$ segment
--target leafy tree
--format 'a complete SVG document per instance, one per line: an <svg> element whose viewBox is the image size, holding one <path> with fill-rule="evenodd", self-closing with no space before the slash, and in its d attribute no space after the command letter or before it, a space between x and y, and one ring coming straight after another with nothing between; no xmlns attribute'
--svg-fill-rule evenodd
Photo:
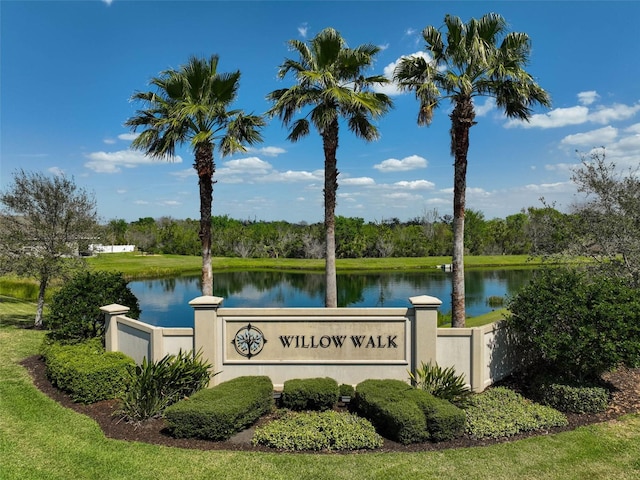
<svg viewBox="0 0 640 480"><path fill-rule="evenodd" d="M46 290L51 280L65 275L81 264L78 254L78 244L94 238L97 231L97 216L95 198L85 190L77 187L73 179L63 176L48 177L41 173L21 170L14 172L12 185L0 195L0 203L4 206L0 218L0 271L11 271L23 276L32 276L38 280L39 286L35 324L36 328L41 326L45 295Z"/></svg>
<svg viewBox="0 0 640 480"><path fill-rule="evenodd" d="M434 111L445 98L452 102L453 110L451 114L451 151L454 158L454 178L453 223L454 239L452 284L452 326L461 327L465 326L464 279L464 230L466 191L466 175L470 128L475 124L474 96L486 96L495 98L497 105L509 117L528 120L532 112L532 104L550 105L550 97L523 68L528 62L531 46L529 38L525 33L506 32L507 24L499 14L489 13L478 19L471 19L465 25L458 16L445 15L443 32L432 26L426 27L422 33L431 60L418 56L403 57L393 74L402 89L414 91L419 104L418 125L427 125L431 123Z"/></svg>
<svg viewBox="0 0 640 480"><path fill-rule="evenodd" d="M252 145L262 140L259 130L266 124L260 116L246 115L240 110L229 110L236 97L239 86L240 72L218 73L219 56L213 55L208 59L193 57L177 70L171 69L162 72L150 82L156 91L136 92L131 99L143 103L144 109L138 111L125 123L135 132L139 127L144 129L132 143L133 148L138 149L155 158L174 158L176 146L188 143L194 151L195 157L194 167L198 174L200 197L200 236L202 251L202 295L213 295L213 282L211 244L211 213L213 194L213 179L215 168L213 153L216 146L223 157L232 153L245 150L244 144Z"/></svg>
<svg viewBox="0 0 640 480"><path fill-rule="evenodd" d="M115 303L129 307L128 316L135 319L139 317L140 311L138 300L129 288L122 274L102 271L92 272L86 271L79 274L63 285L55 294L51 304L50 313L45 320L45 324L50 331L48 335L55 340L67 342L79 342L93 338L100 338L104 341L105 328L104 319L104 313L100 311L100 307Z"/></svg>
<svg viewBox="0 0 640 480"><path fill-rule="evenodd" d="M487 227L483 212L475 210L469 209L465 213L465 217L464 244L469 253L473 255L479 255L483 253L484 246L486 242L486 235Z"/></svg>
<svg viewBox="0 0 640 480"><path fill-rule="evenodd" d="M128 227L128 223L123 219L111 219L105 227L105 234L106 240L112 244L117 245L126 244L126 235Z"/></svg>
<svg viewBox="0 0 640 480"><path fill-rule="evenodd" d="M526 234L529 240L530 246L530 252L534 254L551 255L558 254L567 248L567 246L571 239L570 228L572 216L560 212L550 205L546 205L542 208L529 207L526 212L528 217L528 221L525 226Z"/></svg>
<svg viewBox="0 0 640 480"><path fill-rule="evenodd" d="M266 97L274 104L268 112L271 117L278 116L284 124L291 127L288 139L294 143L310 133L310 123L316 128L322 138L324 154L324 198L326 283L325 306L337 307L337 293L335 259L335 210L338 185L337 154L340 117L345 119L349 130L359 137L369 141L379 138L378 129L371 123L371 119L378 118L388 111L392 104L388 96L369 90L372 86L389 82L383 75L365 76L364 71L371 66L380 48L371 44L360 45L354 49L348 48L345 41L337 31L331 28L325 28L307 44L292 39L288 43L291 50L298 53L299 60L286 59L280 67L279 77L283 78L291 72L296 82L292 87L273 91ZM294 120L294 116L307 107L311 109L301 118Z"/></svg>
<svg viewBox="0 0 640 480"><path fill-rule="evenodd" d="M615 163L607 162L605 148L600 148L582 156L582 167L574 171L573 180L577 185L579 191L587 194L583 204L577 206L572 216L569 253L590 256L600 268L609 275L622 277L633 286L640 287L640 180L637 167L624 172L617 169Z"/></svg>

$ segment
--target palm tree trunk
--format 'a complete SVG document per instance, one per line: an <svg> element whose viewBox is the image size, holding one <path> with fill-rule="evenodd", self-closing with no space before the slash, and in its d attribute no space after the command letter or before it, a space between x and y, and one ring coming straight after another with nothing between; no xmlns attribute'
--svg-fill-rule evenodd
<svg viewBox="0 0 640 480"><path fill-rule="evenodd" d="M338 124L335 120L322 134L325 159L324 205L325 209L325 233L326 237L325 246L325 307L329 308L333 308L337 307L337 284L336 269L335 246L335 219L336 197L338 186L337 177L338 179L337 160L336 156L338 145Z"/></svg>
<svg viewBox="0 0 640 480"><path fill-rule="evenodd" d="M199 179L200 205L200 227L199 236L201 241L202 255L202 295L209 296L213 295L212 253L211 255L212 234L211 219L213 192L213 174L215 171L215 165L213 161L213 146L209 143L197 145L195 151L196 158L194 167L197 171Z"/></svg>
<svg viewBox="0 0 640 480"><path fill-rule="evenodd" d="M457 328L465 327L466 316L465 307L464 243L464 236L466 189L467 156L469 145L469 131L474 122L475 116L471 97L464 99L458 100L450 117L452 121L451 136L451 147L454 158L454 188L453 211L453 228L454 242L452 260L452 327Z"/></svg>

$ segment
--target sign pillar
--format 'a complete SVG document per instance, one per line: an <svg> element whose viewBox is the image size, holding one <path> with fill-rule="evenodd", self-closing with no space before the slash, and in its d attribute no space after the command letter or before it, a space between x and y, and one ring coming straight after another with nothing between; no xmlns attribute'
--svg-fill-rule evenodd
<svg viewBox="0 0 640 480"><path fill-rule="evenodd" d="M415 314L414 320L412 326L412 343L411 350L412 352L410 366L412 373L415 374L416 370L420 366L421 362L435 364L437 352L437 311L442 303L438 298L425 295L412 297L409 299L413 306Z"/></svg>
<svg viewBox="0 0 640 480"><path fill-rule="evenodd" d="M224 298L212 296L202 296L196 298L189 302L194 310L194 353L201 352L203 360L212 364L211 373L219 372L222 366L222 347L223 335L221 318L218 317L217 312ZM215 377L211 377L210 385L214 382Z"/></svg>
<svg viewBox="0 0 640 480"><path fill-rule="evenodd" d="M129 312L130 308L128 307L117 304L111 304L106 306L100 307L100 310L104 313L105 319L105 350L111 352L119 350L118 339L118 329L115 317L119 315L124 315Z"/></svg>

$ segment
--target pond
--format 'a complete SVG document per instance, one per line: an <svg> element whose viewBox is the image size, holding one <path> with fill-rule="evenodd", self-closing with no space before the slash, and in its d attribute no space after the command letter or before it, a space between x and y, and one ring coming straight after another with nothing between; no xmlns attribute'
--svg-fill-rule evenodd
<svg viewBox="0 0 640 480"><path fill-rule="evenodd" d="M324 273L303 273L272 271L234 271L214 273L214 295L224 298L223 307L324 307ZM410 307L409 298L418 295L428 295L439 298L443 303L439 311L446 313L451 310L451 274L437 269L423 271L338 274L338 303L340 307ZM201 294L199 276L190 276L149 280L131 281L129 286L138 299L142 312L140 320L153 325L169 327L193 327L193 310L187 303ZM475 270L465 271L466 310L467 316L477 316L493 310L486 301L493 296L506 297L515 293L531 279L534 269L513 269Z"/></svg>

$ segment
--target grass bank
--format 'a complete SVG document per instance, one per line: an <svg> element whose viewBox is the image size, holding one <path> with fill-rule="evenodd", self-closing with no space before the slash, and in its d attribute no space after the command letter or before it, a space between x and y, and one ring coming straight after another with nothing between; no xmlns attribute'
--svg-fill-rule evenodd
<svg viewBox="0 0 640 480"><path fill-rule="evenodd" d="M624 416L620 421L586 427L574 431L486 447L435 452L344 454L304 454L184 450L105 438L97 424L89 418L62 407L34 387L28 374L19 364L19 360L36 353L44 333L23 328L20 319L4 322L0 329L0 469L3 480L56 479L164 479L288 479L293 478L334 479L455 479L460 478L483 479L563 479L596 478L637 479L640 475L640 464L637 453L640 448L640 415Z"/></svg>
<svg viewBox="0 0 640 480"><path fill-rule="evenodd" d="M90 267L97 270L116 271L121 272L128 278L148 278L194 274L201 273L201 257L195 256L163 255L143 255L132 253L122 254L103 254L88 259ZM451 257L420 257L416 258L389 258L337 259L337 269L339 273L361 271L418 270L435 268L440 265L451 263ZM226 258L219 257L212 260L214 271L233 270L272 270L295 271L322 271L324 267L324 259L276 259L264 258L260 259ZM465 268L475 268L518 267L535 265L528 256L524 255L512 256L469 256L465 258Z"/></svg>

